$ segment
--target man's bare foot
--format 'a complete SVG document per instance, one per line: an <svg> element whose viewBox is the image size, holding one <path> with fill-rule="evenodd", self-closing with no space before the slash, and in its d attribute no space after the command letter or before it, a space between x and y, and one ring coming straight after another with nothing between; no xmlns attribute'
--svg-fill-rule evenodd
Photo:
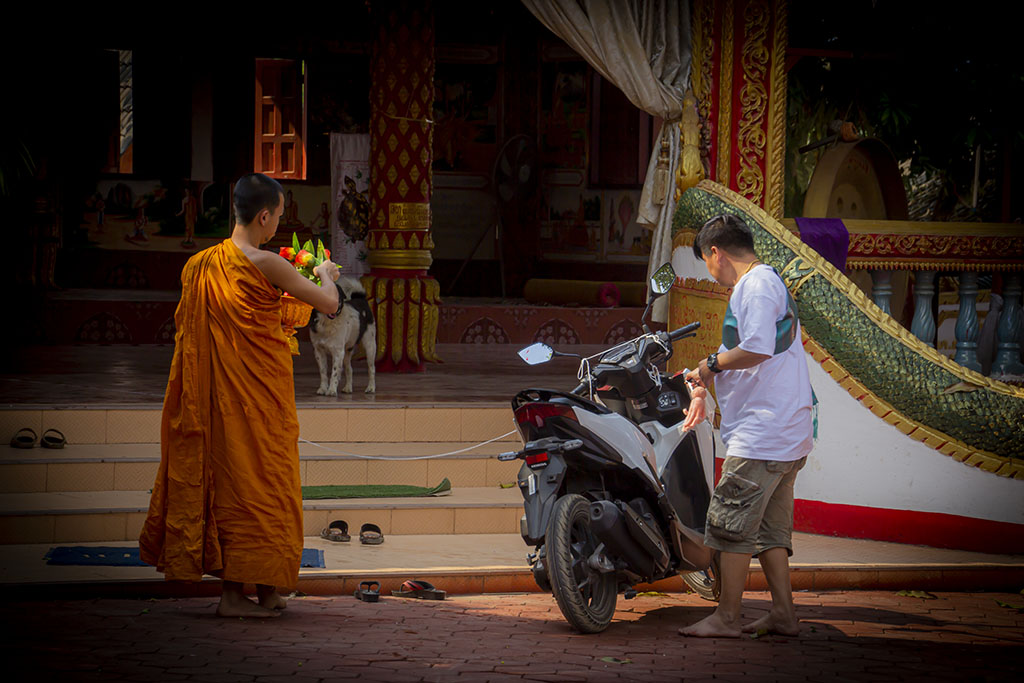
<svg viewBox="0 0 1024 683"><path fill-rule="evenodd" d="M273 609L268 609L256 604L244 597L239 598L233 597L226 593L222 597L217 608L217 615L222 617L263 618L270 618L277 617L281 614Z"/></svg>
<svg viewBox="0 0 1024 683"><path fill-rule="evenodd" d="M770 611L767 615L744 626L741 630L745 633L754 633L766 631L767 633L788 636L797 636L799 633L799 621L794 618L787 619L773 614Z"/></svg>
<svg viewBox="0 0 1024 683"><path fill-rule="evenodd" d="M689 626L679 629L679 634L684 636L699 637L726 637L737 638L742 635L741 629L734 623L726 623L718 613L717 611L702 620Z"/></svg>
<svg viewBox="0 0 1024 683"><path fill-rule="evenodd" d="M277 610L283 610L287 608L287 601L275 591L268 594L259 596L259 604L262 608Z"/></svg>

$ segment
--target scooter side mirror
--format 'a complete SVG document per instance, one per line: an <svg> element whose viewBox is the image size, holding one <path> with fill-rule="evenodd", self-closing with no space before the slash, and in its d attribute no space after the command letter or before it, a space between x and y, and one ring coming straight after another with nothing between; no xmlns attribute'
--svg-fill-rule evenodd
<svg viewBox="0 0 1024 683"><path fill-rule="evenodd" d="M670 262L664 264L655 271L650 280L650 288L652 296L652 300L668 292L675 282L676 275Z"/></svg>
<svg viewBox="0 0 1024 683"><path fill-rule="evenodd" d="M544 363L550 361L554 355L553 349L549 346L543 343L538 342L522 349L518 351L518 355L529 365L535 365Z"/></svg>

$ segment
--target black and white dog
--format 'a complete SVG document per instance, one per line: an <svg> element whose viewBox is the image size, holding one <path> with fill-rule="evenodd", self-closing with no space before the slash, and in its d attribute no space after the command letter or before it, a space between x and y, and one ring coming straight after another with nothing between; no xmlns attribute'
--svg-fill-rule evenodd
<svg viewBox="0 0 1024 683"><path fill-rule="evenodd" d="M375 321L364 289L358 280L341 276L336 283L339 295L339 309L335 316L328 316L314 310L310 323L310 335L320 374L320 385L316 393L320 395L337 395L341 367L344 363L345 381L341 391L345 393L352 393L352 361L357 345L362 344L368 362L368 381L366 393L375 393L375 359L377 343Z"/></svg>

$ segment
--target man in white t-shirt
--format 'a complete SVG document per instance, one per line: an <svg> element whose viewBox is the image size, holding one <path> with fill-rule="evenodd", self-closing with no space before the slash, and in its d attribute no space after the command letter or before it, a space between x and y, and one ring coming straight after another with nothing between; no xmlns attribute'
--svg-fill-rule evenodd
<svg viewBox="0 0 1024 683"><path fill-rule="evenodd" d="M721 436L726 445L726 459L708 511L705 544L721 552L721 593L718 608L706 618L679 631L682 636L739 637L742 633L763 631L794 636L800 631L793 606L788 557L792 554L793 484L813 445L812 397L795 304L777 272L757 259L750 230L736 216L724 215L709 220L697 235L693 249L719 283L733 288L723 330L723 345L686 376L688 381L708 388L715 381L722 415ZM740 620L741 599L751 557L757 555L772 594L772 608L766 616L742 627ZM693 426L705 417L699 403L688 415L683 428Z"/></svg>

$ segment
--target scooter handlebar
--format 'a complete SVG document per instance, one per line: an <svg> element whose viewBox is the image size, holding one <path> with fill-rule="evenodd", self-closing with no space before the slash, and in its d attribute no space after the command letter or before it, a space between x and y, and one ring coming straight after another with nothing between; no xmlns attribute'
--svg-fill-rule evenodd
<svg viewBox="0 0 1024 683"><path fill-rule="evenodd" d="M674 342L689 336L697 330L702 325L698 320L675 330L669 333L669 340Z"/></svg>

